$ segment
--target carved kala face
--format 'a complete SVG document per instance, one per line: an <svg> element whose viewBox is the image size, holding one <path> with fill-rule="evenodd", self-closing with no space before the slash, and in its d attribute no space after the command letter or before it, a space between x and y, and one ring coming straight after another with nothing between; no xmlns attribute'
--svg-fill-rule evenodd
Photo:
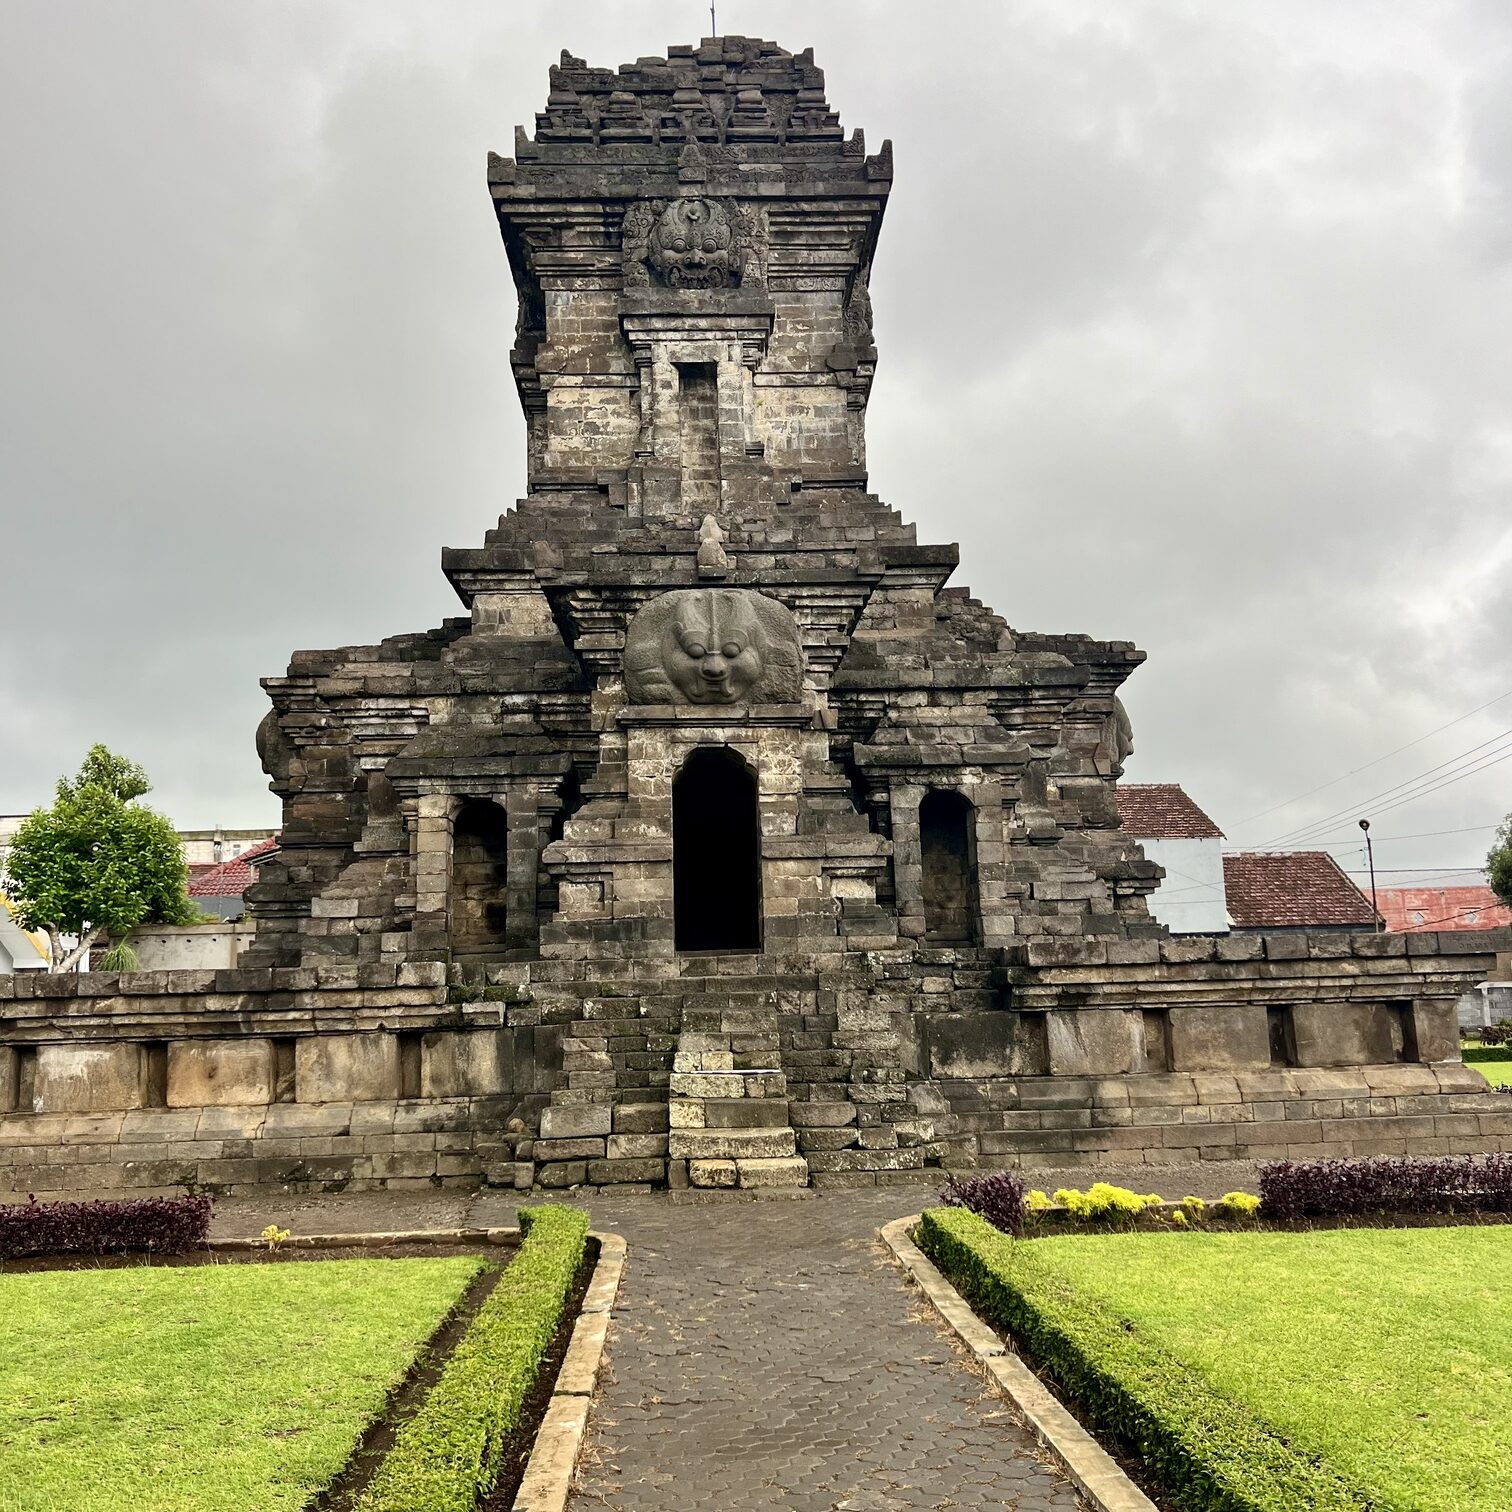
<svg viewBox="0 0 1512 1512"><path fill-rule="evenodd" d="M796 623L783 605L747 589L694 589L667 593L641 610L627 630L625 665L627 689L632 702L719 705L741 702L791 702L801 697L802 659Z"/></svg>
<svg viewBox="0 0 1512 1512"><path fill-rule="evenodd" d="M713 591L689 595L671 626L667 643L665 667L671 682L688 701L695 703L732 703L743 697L762 674L764 663L760 642L760 627L745 598Z"/></svg>
<svg viewBox="0 0 1512 1512"><path fill-rule="evenodd" d="M650 263L672 288L724 288L736 282L733 248L734 237L728 216L719 205L704 199L679 199L669 203L652 229L649 240Z"/></svg>

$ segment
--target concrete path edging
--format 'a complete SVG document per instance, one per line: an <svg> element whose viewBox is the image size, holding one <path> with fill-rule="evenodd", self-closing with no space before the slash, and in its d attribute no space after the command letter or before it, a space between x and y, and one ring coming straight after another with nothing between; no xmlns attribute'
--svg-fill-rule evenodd
<svg viewBox="0 0 1512 1512"><path fill-rule="evenodd" d="M595 1232L588 1236L599 1243L599 1255L520 1485L511 1512L565 1512L604 1353L608 1326L621 1280L628 1245L621 1235Z"/></svg>
<svg viewBox="0 0 1512 1512"><path fill-rule="evenodd" d="M977 1315L909 1236L921 1215L915 1214L888 1223L878 1231L897 1261L970 1351L980 1368L1005 1394L1039 1441L1056 1458L1096 1512L1158 1512L1157 1508L1055 1396Z"/></svg>

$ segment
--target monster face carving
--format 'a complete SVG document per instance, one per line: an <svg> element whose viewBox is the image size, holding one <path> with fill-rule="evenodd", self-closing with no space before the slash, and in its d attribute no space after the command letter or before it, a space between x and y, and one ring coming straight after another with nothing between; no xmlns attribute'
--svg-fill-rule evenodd
<svg viewBox="0 0 1512 1512"><path fill-rule="evenodd" d="M648 245L650 266L673 288L700 289L726 288L739 281L734 230L725 209L714 201L703 199L679 199L669 202L650 230Z"/></svg>
<svg viewBox="0 0 1512 1512"><path fill-rule="evenodd" d="M801 697L802 657L796 621L784 606L752 589L701 589L667 592L639 610L627 629L624 663L626 688L632 702L713 705L752 702L795 702Z"/></svg>

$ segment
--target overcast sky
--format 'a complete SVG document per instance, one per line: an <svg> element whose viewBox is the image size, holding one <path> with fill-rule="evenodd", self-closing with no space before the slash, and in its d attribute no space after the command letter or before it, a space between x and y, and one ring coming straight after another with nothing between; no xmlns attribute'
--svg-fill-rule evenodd
<svg viewBox="0 0 1512 1512"><path fill-rule="evenodd" d="M1017 627L1132 639L1150 655L1125 689L1137 739L1130 780L1181 782L1238 845L1265 844L1346 809L1324 838L1355 836L1352 806L1473 748L1511 754L1512 696L1382 762L1375 759L1512 689L1512 6L1367 0L964 3L720 0L719 27L814 49L843 122L896 144L896 180L872 285L881 358L869 419L871 486L933 539L960 541L964 582ZM695 3L464 3L2 0L0 16L0 813L32 808L97 739L146 763L161 806L183 827L277 822L252 741L266 702L257 678L283 671L292 649L366 642L461 612L438 569L443 545L473 545L523 488L523 428L509 371L515 299L485 185L485 156L535 117L561 47L610 67L708 33L708 8ZM1510 759L1391 811L1374 802L1381 868L1477 863L1512 795ZM1299 803L1251 817L1375 761Z"/></svg>

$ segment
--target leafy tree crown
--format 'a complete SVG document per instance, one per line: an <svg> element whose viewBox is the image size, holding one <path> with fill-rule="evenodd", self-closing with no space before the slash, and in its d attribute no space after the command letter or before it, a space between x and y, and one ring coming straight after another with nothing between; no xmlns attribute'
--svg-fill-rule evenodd
<svg viewBox="0 0 1512 1512"><path fill-rule="evenodd" d="M121 935L144 923L190 923L198 912L187 896L187 869L175 830L168 818L134 801L151 788L142 767L95 744L73 778L60 779L52 807L35 811L19 825L6 861L6 887L23 927L84 936L96 930Z"/></svg>
<svg viewBox="0 0 1512 1512"><path fill-rule="evenodd" d="M1512 814L1509 814L1498 829L1492 848L1487 857L1487 869L1491 886L1497 897L1505 904L1512 908Z"/></svg>

